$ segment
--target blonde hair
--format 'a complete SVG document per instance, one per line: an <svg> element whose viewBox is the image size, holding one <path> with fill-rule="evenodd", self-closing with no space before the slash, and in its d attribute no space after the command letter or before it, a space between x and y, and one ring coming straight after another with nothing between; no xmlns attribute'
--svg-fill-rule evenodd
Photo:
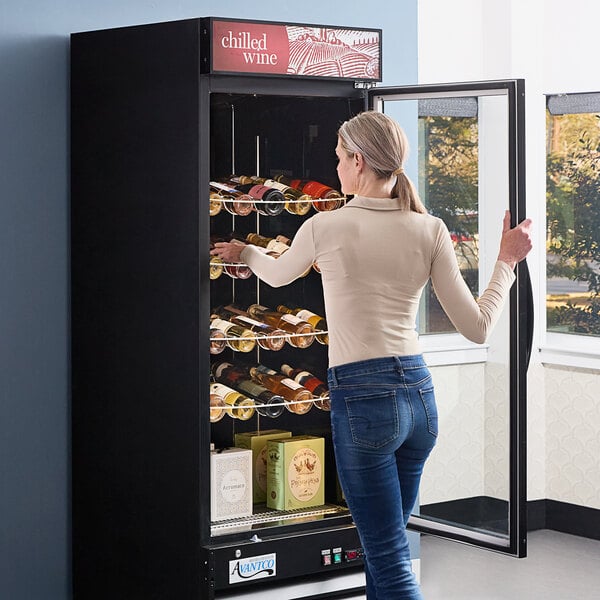
<svg viewBox="0 0 600 600"><path fill-rule="evenodd" d="M428 212L420 199L412 182L404 172L403 165L408 153L408 140L405 133L397 122L383 113L372 111L366 111L359 114L341 125L338 132L341 147L350 156L360 152L365 163L375 174L378 178L387 179L396 176L396 182L391 193L391 197L398 197L402 207L418 213Z"/></svg>

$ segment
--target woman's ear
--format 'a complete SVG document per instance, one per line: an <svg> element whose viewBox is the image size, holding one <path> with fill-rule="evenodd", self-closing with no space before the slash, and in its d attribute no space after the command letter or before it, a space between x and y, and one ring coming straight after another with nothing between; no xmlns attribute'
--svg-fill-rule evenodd
<svg viewBox="0 0 600 600"><path fill-rule="evenodd" d="M354 166L361 171L363 166L364 162L364 161L363 157L361 153L355 152L353 158L354 162Z"/></svg>

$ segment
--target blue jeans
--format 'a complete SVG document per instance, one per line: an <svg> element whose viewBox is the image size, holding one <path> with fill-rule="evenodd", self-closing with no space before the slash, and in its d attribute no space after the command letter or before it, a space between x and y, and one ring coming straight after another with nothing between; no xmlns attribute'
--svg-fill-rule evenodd
<svg viewBox="0 0 600 600"><path fill-rule="evenodd" d="M416 500L423 467L436 441L438 429L437 412L431 375L421 355L364 360L332 367L328 371L333 442L340 484L359 534L364 553L368 600L422 600L420 589L412 571L406 525Z"/></svg>

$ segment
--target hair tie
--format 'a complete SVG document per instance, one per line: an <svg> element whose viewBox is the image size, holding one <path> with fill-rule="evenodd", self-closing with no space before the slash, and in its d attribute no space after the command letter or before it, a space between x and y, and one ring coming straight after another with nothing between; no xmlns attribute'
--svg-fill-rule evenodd
<svg viewBox="0 0 600 600"><path fill-rule="evenodd" d="M403 173L404 171L402 167L400 167L393 171L393 175L395 175L397 176Z"/></svg>

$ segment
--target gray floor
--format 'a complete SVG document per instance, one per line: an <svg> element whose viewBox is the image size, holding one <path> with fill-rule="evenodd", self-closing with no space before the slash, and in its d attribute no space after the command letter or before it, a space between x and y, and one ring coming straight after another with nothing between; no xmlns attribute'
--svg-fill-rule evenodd
<svg viewBox="0 0 600 600"><path fill-rule="evenodd" d="M510 558L494 552L475 549L465 545L431 537L423 537L421 545L421 582L424 600L600 600L600 542L551 531L544 530L528 533L528 557L523 559ZM359 597L351 600L365 600Z"/></svg>

